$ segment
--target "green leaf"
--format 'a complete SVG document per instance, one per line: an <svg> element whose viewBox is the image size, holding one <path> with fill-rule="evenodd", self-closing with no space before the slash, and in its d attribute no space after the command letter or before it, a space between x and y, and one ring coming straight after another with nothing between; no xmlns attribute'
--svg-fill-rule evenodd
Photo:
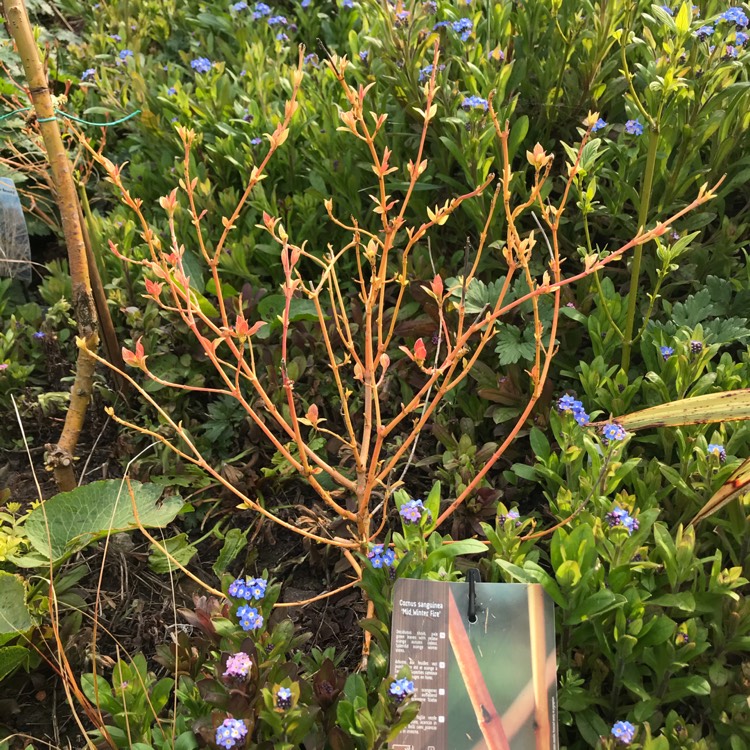
<svg viewBox="0 0 750 750"><path fill-rule="evenodd" d="M511 563L496 557L493 562L506 571L514 578L520 582L531 584L540 584L553 601L563 609L567 609L569 605L567 597L563 594L555 580L548 574L537 564L529 560L525 560L523 568Z"/></svg>
<svg viewBox="0 0 750 750"><path fill-rule="evenodd" d="M174 750L195 750L199 747L197 739L195 735L192 731L185 731L176 738L174 746Z"/></svg>
<svg viewBox="0 0 750 750"><path fill-rule="evenodd" d="M692 593L687 591L673 594L668 593L650 600L648 604L652 604L664 607L672 607L687 612L693 612L695 609L695 598Z"/></svg>
<svg viewBox="0 0 750 750"><path fill-rule="evenodd" d="M673 401L616 418L618 422L628 430L696 424L750 419L750 389L740 389Z"/></svg>
<svg viewBox="0 0 750 750"><path fill-rule="evenodd" d="M638 642L642 647L655 646L662 644L674 636L677 626L676 622L664 615L659 615L650 621L638 635Z"/></svg>
<svg viewBox="0 0 750 750"><path fill-rule="evenodd" d="M160 540L160 544L169 555L181 566L186 566L197 552L197 548L193 545L189 543L186 532L175 536L164 540ZM148 560L149 567L156 573L164 574L177 569L177 565L160 549L155 544L151 544L151 553Z"/></svg>
<svg viewBox="0 0 750 750"><path fill-rule="evenodd" d="M448 559L463 555L483 553L487 551L487 546L478 540L472 539L467 539L448 543L440 547L429 554L425 562L425 566L428 570L434 568L440 559Z"/></svg>
<svg viewBox="0 0 750 750"><path fill-rule="evenodd" d="M430 493L424 502L424 506L429 512L431 516L431 522L425 525L424 533L429 533L435 526L440 513L441 489L441 485L440 481L436 481L431 489Z"/></svg>
<svg viewBox="0 0 750 750"><path fill-rule="evenodd" d="M24 665L28 668L30 652L26 647L19 645L13 645L0 648L0 682L13 672L20 666Z"/></svg>
<svg viewBox="0 0 750 750"><path fill-rule="evenodd" d="M126 484L120 480L103 480L79 487L73 491L57 494L32 511L23 526L32 546L50 559L56 560L83 548L93 541L108 534L138 528L131 498ZM159 503L163 488L153 484L143 484L132 480L131 485L133 490L138 517L143 527L164 527L174 519L183 505L182 499L176 494Z"/></svg>
<svg viewBox="0 0 750 750"><path fill-rule="evenodd" d="M225 536L224 543L217 559L212 568L213 572L219 577L225 572L230 564L247 545L247 536L249 528L244 531L236 527L229 530Z"/></svg>
<svg viewBox="0 0 750 750"><path fill-rule="evenodd" d="M520 145L524 140L529 130L530 122L528 116L522 115L515 121L511 127L508 142L508 146L509 158L512 159Z"/></svg>
<svg viewBox="0 0 750 750"><path fill-rule="evenodd" d="M585 598L570 614L566 624L575 624L586 621L599 616L624 605L628 601L625 597L606 590L601 590Z"/></svg>
<svg viewBox="0 0 750 750"><path fill-rule="evenodd" d="M550 454L550 444L543 432L537 427L533 427L529 436L532 449L537 458L542 461L548 461Z"/></svg>
<svg viewBox="0 0 750 750"><path fill-rule="evenodd" d="M96 706L114 715L123 708L114 697L109 683L100 674L95 677L92 673L82 674L80 679L81 689L85 696Z"/></svg>
<svg viewBox="0 0 750 750"><path fill-rule="evenodd" d="M534 359L536 348L533 330L529 326L523 330L512 324L506 324L501 327L496 337L495 351L498 356L498 363L503 366L517 363L519 360L530 361Z"/></svg>
<svg viewBox="0 0 750 750"><path fill-rule="evenodd" d="M574 560L565 560L556 571L556 577L560 584L567 588L573 588L581 579L581 571L578 563Z"/></svg>
<svg viewBox="0 0 750 750"><path fill-rule="evenodd" d="M677 31L680 35L684 35L689 31L692 18L692 6L690 2L683 2L674 20Z"/></svg>
<svg viewBox="0 0 750 750"><path fill-rule="evenodd" d="M25 586L22 577L0 570L0 634L20 634L30 629L33 625L25 600Z"/></svg>
<svg viewBox="0 0 750 750"><path fill-rule="evenodd" d="M174 679L165 677L158 681L151 691L151 708L154 714L158 715L168 702L174 683Z"/></svg>
<svg viewBox="0 0 750 750"><path fill-rule="evenodd" d="M450 290L451 298L455 303L460 303L463 294L465 310L468 314L478 314L487 308L495 305L504 285L504 276L488 284L478 279L472 279L467 286L464 293L462 277L454 278L446 279L446 288Z"/></svg>
<svg viewBox="0 0 750 750"><path fill-rule="evenodd" d="M748 458L736 469L726 481L708 501L701 509L691 521L691 526L708 517L729 503L734 499L744 494L750 490L750 458Z"/></svg>
<svg viewBox="0 0 750 750"><path fill-rule="evenodd" d="M697 675L686 677L669 679L668 692L664 699L670 702L681 699L690 695L704 696L712 694L710 684L705 678Z"/></svg>

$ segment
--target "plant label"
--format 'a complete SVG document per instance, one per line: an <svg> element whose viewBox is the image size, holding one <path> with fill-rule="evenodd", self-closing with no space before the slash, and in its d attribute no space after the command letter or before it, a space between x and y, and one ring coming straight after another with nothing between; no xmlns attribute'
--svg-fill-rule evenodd
<svg viewBox="0 0 750 750"><path fill-rule="evenodd" d="M553 605L539 584L463 583L402 579L395 584L391 655L391 670L394 675L408 665L421 708L417 717L391 744L392 750L557 750L556 658Z"/></svg>

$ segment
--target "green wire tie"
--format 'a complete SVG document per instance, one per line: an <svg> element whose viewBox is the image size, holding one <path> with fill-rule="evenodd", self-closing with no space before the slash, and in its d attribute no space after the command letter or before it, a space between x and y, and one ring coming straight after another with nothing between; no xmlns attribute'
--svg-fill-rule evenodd
<svg viewBox="0 0 750 750"><path fill-rule="evenodd" d="M71 114L57 110L55 110L56 117L44 118L38 118L37 122L41 123L53 121L59 116L76 122L82 124L97 127L108 127L120 124L142 113L140 109L138 109L124 117L113 121L103 122L94 122L79 118ZM22 112L29 111L33 107L25 107L0 115L0 122Z"/></svg>

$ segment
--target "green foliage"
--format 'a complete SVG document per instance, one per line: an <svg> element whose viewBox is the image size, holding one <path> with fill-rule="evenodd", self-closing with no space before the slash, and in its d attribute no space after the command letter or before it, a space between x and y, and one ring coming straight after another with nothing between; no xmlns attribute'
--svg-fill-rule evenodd
<svg viewBox="0 0 750 750"><path fill-rule="evenodd" d="M211 216L227 215L268 148L262 139L280 120L299 41L323 58L323 48L352 57L348 81L373 87L373 110L388 112L394 163L405 165L417 146L421 70L432 61L434 41L442 45L438 115L424 147L428 166L408 211L413 221L498 167L499 148L485 110L461 108L465 96L493 97L500 121L510 118L509 155L562 139L554 174L563 176L574 158L587 111L596 110L608 122L584 147L560 232L567 274L613 251L637 228L640 204L648 205L644 222L682 208L702 181L727 174L718 202L682 220L645 250L639 291L629 289L619 271L562 290L558 361L502 472L489 473L458 513L453 528L434 530L435 520L484 465L531 395L522 374L535 359L532 305L518 309L423 438L406 486L433 486L418 524L391 518L383 542L394 550L395 565L376 568L364 554L362 587L374 603L377 617L362 624L375 640L366 674L343 675L332 655L307 658L290 626L282 623L252 642L259 665L239 700L260 748L304 742L306 747L369 748L386 741L418 711L413 701L395 710L387 695L388 617L394 576L456 580L479 557L486 580L539 582L558 605L559 705L564 747L609 747L612 722L627 718L639 727L633 747L739 750L750 745L745 666L750 634L750 611L740 592L750 574L747 540L748 499L739 497L694 531L686 524L737 472L750 447L750 428L736 424L658 428L609 445L599 432L555 411L553 396L576 392L594 420L750 386L750 264L742 253L750 227L748 45L728 54L738 30L717 18L724 5L662 7L646 2L491 2L412 4L404 21L389 4L286 6L288 41L251 12L194 0L104 2L95 12L78 0L63 0L58 7L81 20L68 32L45 0L26 0L41 29L56 94L72 80L66 110L93 119L113 119L140 107L144 114L115 129L86 131L114 163L125 163L132 194L151 208L178 183L183 153L172 121L195 128L199 138L191 159L201 206ZM342 216L364 216L363 228L374 229L365 207L374 182L363 145L337 132L345 102L331 71L310 58L290 139L252 195L221 260L222 288L245 314L270 321L258 334L270 399L282 410L278 253L260 226L264 209L280 217L321 258L342 232L325 220L323 200L332 196ZM176 676L158 680L141 655L118 662L112 676L82 679L85 694L107 713L108 731L117 747L190 749L209 742L233 699L221 673L226 655L246 642L228 612L203 600L186 617L198 633L159 647L159 658ZM48 566L112 531L135 527L129 495L110 481L51 499L24 519L15 505L0 510L0 679L33 664L23 636L50 611L45 593L6 571L14 565ZM64 408L75 347L66 262L54 260L37 291L0 280L0 410L12 416L11 394L23 415L51 418ZM464 205L407 267L404 336L431 336L439 325L418 291L437 267L454 302L464 299L469 316L481 316L496 299L508 272L502 253L503 215L488 229L493 254L483 259L478 277L463 289L490 196ZM143 337L153 371L164 380L201 387L211 385L208 368L185 338L185 322L144 300L144 281L114 256L100 251L98 260L123 345ZM241 413L226 399L197 398L150 381L144 386L188 430L209 460L233 463L258 459L263 477L282 482L294 473L281 454L263 454ZM341 418L310 300L292 300L289 376L301 384L314 383L330 427ZM113 202L110 187L96 175L85 186L93 207L89 227L101 251L112 238L125 256L145 257L141 228ZM217 284L193 247L191 217L180 209L175 216L188 270L203 310L214 307ZM144 485L136 494L142 524L164 526L175 518L182 501L174 495L159 506L157 488ZM30 218L30 231L59 230L44 182L11 166L14 179L49 212L51 222ZM213 571L223 576L247 545L248 528L215 529L223 544ZM18 117L3 122L18 149L36 164L44 157L35 129ZM619 368L629 292L637 295L637 350L628 372ZM179 529L164 544L184 564L197 550L191 530ZM165 453L153 452L140 464L145 472L184 473ZM76 571L56 580L56 596L77 606ZM390 395L404 401L419 386L398 369ZM283 714L274 706L273 689L294 685L294 708ZM633 533L610 522L614 507L626 508L640 524ZM12 46L0 44L0 63L22 83ZM174 575L173 564L156 549L149 558L152 570ZM435 22L473 20L467 40ZM322 457L341 450L319 433L310 445ZM404 171L389 175L389 190L399 198L406 186ZM641 137L626 132L623 123L637 117L645 128ZM519 175L508 188L523 198L530 188ZM200 55L214 63L206 74L189 66ZM508 291L508 304L529 291L521 282ZM710 41L694 33L705 23L717 27ZM11 429L0 438L3 449L19 445ZM652 183L645 180L651 143L655 145ZM396 513L412 496L406 490L395 493ZM558 178L543 197L552 201L563 187ZM204 239L212 247L221 228L216 221ZM528 536L561 522L549 539ZM539 310L544 332L549 332L550 309ZM356 313L358 289L343 289ZM135 415L159 435L166 426ZM708 450L709 443L724 446L726 460ZM0 80L2 94L18 93L8 81ZM199 487L194 474L174 480ZM165 219L148 214L161 232Z"/></svg>
<svg viewBox="0 0 750 750"><path fill-rule="evenodd" d="M300 648L308 638L296 633L290 620L281 619L273 626L244 632L236 622L236 606L248 604L242 599L227 606L215 599L196 598L195 608L180 611L192 629L178 631L175 643L158 646L156 660L176 676L158 678L149 669L143 654L115 662L110 680L99 673L82 675L81 687L85 695L106 716L104 727L89 734L94 741L109 736L116 747L191 750L201 743L215 747L217 730L229 714L235 722L242 722L248 736L247 747L293 749L302 745L320 750L331 747L359 750L378 750L414 718L420 705L409 699L398 704L388 692L390 684L385 657L374 645L366 673L345 675L334 663L340 660L332 650L304 655ZM271 585L262 600L254 603L267 619L280 588ZM279 696L280 688L290 692L286 704ZM244 661L235 662L238 653Z"/></svg>

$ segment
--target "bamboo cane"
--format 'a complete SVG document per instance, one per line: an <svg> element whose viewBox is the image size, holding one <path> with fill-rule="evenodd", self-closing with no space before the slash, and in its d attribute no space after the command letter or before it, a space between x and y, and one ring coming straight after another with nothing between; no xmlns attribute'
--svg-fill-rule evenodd
<svg viewBox="0 0 750 750"><path fill-rule="evenodd" d="M80 337L86 344L79 348L75 379L62 433L57 444L47 446L46 467L53 471L59 490L64 491L75 489L76 483L73 468L74 454L91 395L95 361L88 352L98 348L97 315L92 293L76 190L68 156L63 144L45 71L23 0L4 0L4 9L10 34L14 41L27 79L30 94L46 149L58 203L68 255L73 293L72 303Z"/></svg>
<svg viewBox="0 0 750 750"><path fill-rule="evenodd" d="M478 663L452 592L448 592L449 612L448 618L450 643L476 716L478 725L483 735L487 750L510 750L510 745L503 727L502 719L497 712Z"/></svg>

